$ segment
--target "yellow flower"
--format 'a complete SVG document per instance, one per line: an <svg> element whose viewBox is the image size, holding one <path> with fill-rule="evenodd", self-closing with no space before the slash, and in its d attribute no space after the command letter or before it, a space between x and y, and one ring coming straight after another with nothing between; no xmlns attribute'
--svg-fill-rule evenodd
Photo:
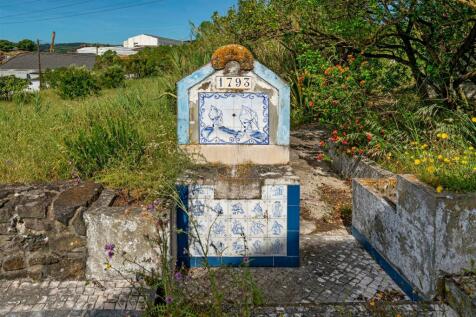
<svg viewBox="0 0 476 317"><path fill-rule="evenodd" d="M435 167L433 166L428 166L427 169L428 172L432 174L433 173L435 172Z"/></svg>
<svg viewBox="0 0 476 317"><path fill-rule="evenodd" d="M438 155L437 159L438 157L438 160L443 160L444 159L443 155L439 154L441 155Z"/></svg>
<svg viewBox="0 0 476 317"><path fill-rule="evenodd" d="M427 149L428 148L428 144L423 144L421 147L421 149Z"/></svg>
<svg viewBox="0 0 476 317"><path fill-rule="evenodd" d="M448 134L444 132L443 133L439 133L437 136L441 139L448 139Z"/></svg>
<svg viewBox="0 0 476 317"><path fill-rule="evenodd" d="M474 123L476 123L476 117L472 117L471 121Z"/></svg>
<svg viewBox="0 0 476 317"><path fill-rule="evenodd" d="M415 159L414 162L415 165L420 165L421 164L421 160L419 159Z"/></svg>
<svg viewBox="0 0 476 317"><path fill-rule="evenodd" d="M450 163L451 162L450 159L446 158L444 158L444 162L446 163Z"/></svg>
<svg viewBox="0 0 476 317"><path fill-rule="evenodd" d="M436 190L439 194L440 193L443 191L443 187L440 185L439 184L436 188Z"/></svg>
<svg viewBox="0 0 476 317"><path fill-rule="evenodd" d="M111 269L112 267L112 265L108 262L106 263L105 264L105 268L103 268L107 271Z"/></svg>

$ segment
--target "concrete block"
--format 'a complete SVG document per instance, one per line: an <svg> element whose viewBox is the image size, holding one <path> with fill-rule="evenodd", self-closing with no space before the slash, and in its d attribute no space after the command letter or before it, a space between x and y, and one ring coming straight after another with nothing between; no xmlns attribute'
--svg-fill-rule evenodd
<svg viewBox="0 0 476 317"><path fill-rule="evenodd" d="M84 217L87 229L87 244L88 254L86 276L89 279L107 280L113 278L120 278L121 276L116 270L120 271L123 275L129 278L135 277L135 273L141 270L141 266L148 270L158 270L160 267L160 252L158 244L150 239L157 239L159 234L155 221L150 214L144 212L139 208L115 207L99 207L88 210L84 213ZM105 251L105 244L110 243L115 244L115 253L110 262L114 269L105 271L105 263L107 259Z"/></svg>

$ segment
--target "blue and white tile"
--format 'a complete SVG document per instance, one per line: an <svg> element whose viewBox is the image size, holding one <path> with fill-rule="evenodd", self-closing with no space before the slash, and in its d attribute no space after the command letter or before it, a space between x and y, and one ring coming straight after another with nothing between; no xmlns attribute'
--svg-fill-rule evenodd
<svg viewBox="0 0 476 317"><path fill-rule="evenodd" d="M246 213L248 218L257 219L261 219L265 218L266 209L267 205L261 200L248 200L247 203Z"/></svg>
<svg viewBox="0 0 476 317"><path fill-rule="evenodd" d="M269 219L268 226L267 235L268 237L277 238L286 238L287 236L287 219L283 218L272 218L274 219Z"/></svg>
<svg viewBox="0 0 476 317"><path fill-rule="evenodd" d="M266 239L258 238L252 238L247 240L248 254L250 256L264 256L268 254L268 248L267 241Z"/></svg>
<svg viewBox="0 0 476 317"><path fill-rule="evenodd" d="M225 251L225 255L228 256L243 256L247 255L248 251L248 247L245 243L245 240L242 238L235 238L227 240L227 248Z"/></svg>
<svg viewBox="0 0 476 317"><path fill-rule="evenodd" d="M194 199L213 199L214 197L214 186L210 185L204 185L194 184L189 186L189 198Z"/></svg>
<svg viewBox="0 0 476 317"><path fill-rule="evenodd" d="M189 199L188 206L188 212L190 217L194 217L198 218L201 217L205 218L209 218L209 201L205 199Z"/></svg>
<svg viewBox="0 0 476 317"><path fill-rule="evenodd" d="M200 144L269 144L269 99L267 95L263 93L199 93L199 100L198 104L199 112L199 140Z"/></svg>
<svg viewBox="0 0 476 317"><path fill-rule="evenodd" d="M286 256L287 254L287 240L284 238L269 238L268 240L267 238L268 248L268 253L269 255L280 256Z"/></svg>
<svg viewBox="0 0 476 317"><path fill-rule="evenodd" d="M246 218L247 216L246 210L247 208L247 201L245 200L230 200L229 203L229 213L231 218Z"/></svg>
<svg viewBox="0 0 476 317"><path fill-rule="evenodd" d="M228 215L228 204L227 200L211 200L207 202L209 207L208 210L210 214L210 219L230 218L226 215Z"/></svg>
<svg viewBox="0 0 476 317"><path fill-rule="evenodd" d="M286 218L287 216L287 204L286 200L268 200L267 203L268 218Z"/></svg>
<svg viewBox="0 0 476 317"><path fill-rule="evenodd" d="M262 191L264 194L265 199L270 200L285 200L287 197L287 185L267 185L263 186Z"/></svg>
<svg viewBox="0 0 476 317"><path fill-rule="evenodd" d="M223 256L225 255L228 248L228 244L226 239L212 237L209 242L208 251L208 256Z"/></svg>
<svg viewBox="0 0 476 317"><path fill-rule="evenodd" d="M243 237L247 232L247 223L246 219L230 219L229 224L229 235L232 237Z"/></svg>
<svg viewBox="0 0 476 317"><path fill-rule="evenodd" d="M229 220L224 218L219 218L214 220L213 220L210 225L210 236L217 237L226 238L229 234Z"/></svg>
<svg viewBox="0 0 476 317"><path fill-rule="evenodd" d="M190 256L204 256L206 250L206 248L204 253L204 251L202 248L202 247L198 241L196 241L194 242L189 244L189 252ZM205 245L202 246L205 248Z"/></svg>
<svg viewBox="0 0 476 317"><path fill-rule="evenodd" d="M266 235L268 230L267 225L267 220L265 219L249 219L248 222L246 236L248 238L264 238Z"/></svg>
<svg viewBox="0 0 476 317"><path fill-rule="evenodd" d="M201 239L202 242L204 242L208 239L210 230L210 227L211 223L207 220L209 219L198 217L200 218L190 218L190 232L189 234L192 239Z"/></svg>

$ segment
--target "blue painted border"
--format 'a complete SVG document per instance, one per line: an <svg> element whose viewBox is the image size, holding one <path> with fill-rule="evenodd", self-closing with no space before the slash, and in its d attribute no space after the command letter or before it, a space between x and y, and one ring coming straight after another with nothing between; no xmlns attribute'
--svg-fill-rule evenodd
<svg viewBox="0 0 476 317"><path fill-rule="evenodd" d="M423 299L415 290L411 284L389 263L385 259L370 243L367 239L359 230L352 226L352 234L356 239L380 266L392 279L405 293L412 301L422 301Z"/></svg>
<svg viewBox="0 0 476 317"><path fill-rule="evenodd" d="M300 185L287 185L287 197L288 207L287 223L288 227L287 236L287 256L253 256L249 257L249 267L300 267L299 235L300 199ZM188 214L177 205L177 220L176 224L177 228L180 232L177 235L177 267L203 267L204 257L190 257L186 251L188 248L188 237L189 227ZM218 257L207 257L209 266L239 266L243 264L243 257ZM177 185L176 187L180 200L188 210L188 198L189 192L188 185Z"/></svg>
<svg viewBox="0 0 476 317"><path fill-rule="evenodd" d="M190 144L189 125L190 117L189 94L189 89L215 72L213 68L210 63L209 63L186 77L180 80L177 84L177 132L178 144Z"/></svg>
<svg viewBox="0 0 476 317"><path fill-rule="evenodd" d="M188 256L186 250L188 250L188 238L189 226L188 215L186 211L181 208L178 203L176 207L176 211L177 219L176 217L177 240L177 267L190 267L190 261ZM189 190L188 185L180 184L182 185L176 185L176 189L179 197L179 199L186 209L188 209L188 204Z"/></svg>
<svg viewBox="0 0 476 317"><path fill-rule="evenodd" d="M290 143L290 88L288 84L277 75L258 61L254 61L254 67L253 72L278 90L279 95L278 110L278 128L277 135L276 144L281 145L289 145Z"/></svg>

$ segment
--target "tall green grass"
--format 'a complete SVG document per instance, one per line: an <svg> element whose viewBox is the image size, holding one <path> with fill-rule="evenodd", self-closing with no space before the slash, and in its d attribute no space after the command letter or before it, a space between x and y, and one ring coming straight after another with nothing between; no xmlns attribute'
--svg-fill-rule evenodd
<svg viewBox="0 0 476 317"><path fill-rule="evenodd" d="M164 92L171 89L170 83L177 80L175 76L128 81L125 88L104 91L100 96L87 98L79 101L63 101L51 91L44 91L28 103L0 102L0 183L22 182L20 183L45 182L68 179L78 174L84 178L91 178L108 186L126 188L145 194L152 194L173 182L177 173L187 165L187 159L176 149L175 98L164 96Z"/></svg>

